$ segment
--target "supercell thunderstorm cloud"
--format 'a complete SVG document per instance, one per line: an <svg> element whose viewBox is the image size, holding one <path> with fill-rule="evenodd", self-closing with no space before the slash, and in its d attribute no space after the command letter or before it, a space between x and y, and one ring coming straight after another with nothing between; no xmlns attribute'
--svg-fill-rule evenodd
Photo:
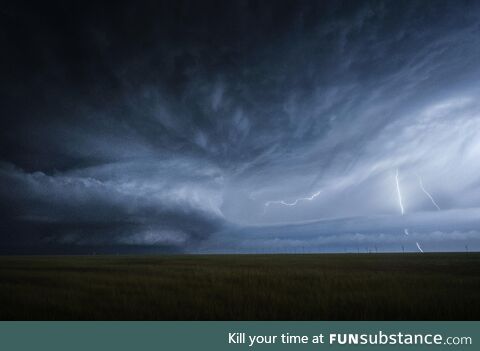
<svg viewBox="0 0 480 351"><path fill-rule="evenodd" d="M1 82L0 133L0 253L181 252L263 252L400 251L459 251L480 249L480 5L479 1L242 1L19 2L5 1L0 8Z"/></svg>

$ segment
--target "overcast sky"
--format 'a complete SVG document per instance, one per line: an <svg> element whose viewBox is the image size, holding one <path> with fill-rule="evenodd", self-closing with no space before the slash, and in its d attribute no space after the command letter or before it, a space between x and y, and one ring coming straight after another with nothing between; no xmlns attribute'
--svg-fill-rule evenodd
<svg viewBox="0 0 480 351"><path fill-rule="evenodd" d="M469 1L172 1L44 1L35 3L8 1L0 6L0 119L0 253L136 252L363 251L411 251L480 250L480 2Z"/></svg>

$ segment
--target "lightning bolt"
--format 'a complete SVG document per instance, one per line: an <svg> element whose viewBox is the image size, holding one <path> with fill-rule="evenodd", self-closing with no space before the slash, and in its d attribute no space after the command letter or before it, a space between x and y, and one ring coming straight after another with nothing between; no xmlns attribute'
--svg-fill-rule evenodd
<svg viewBox="0 0 480 351"><path fill-rule="evenodd" d="M396 177L395 175L396 182L396 186L398 198L399 206L401 211L402 217L404 214L404 208L403 204L401 191L399 181L399 172L397 167L396 172Z"/></svg>
<svg viewBox="0 0 480 351"><path fill-rule="evenodd" d="M304 201L311 201L313 200L320 195L321 191L318 191L311 195L312 196L297 199L292 202L287 202L283 200L275 201L268 201L264 204L265 208L270 206L271 205L276 204L286 206L296 206L299 202Z"/></svg>
<svg viewBox="0 0 480 351"><path fill-rule="evenodd" d="M397 167L396 172L396 177L395 175L397 193L398 197L399 206L401 211L401 215L403 216L405 212L404 210L401 191L399 180L399 171ZM409 237L409 233L408 228L404 228L404 234ZM418 247L418 242L417 245Z"/></svg>
<svg viewBox="0 0 480 351"><path fill-rule="evenodd" d="M420 252L423 253L424 252L422 248L421 247L417 241L416 244L416 245Z"/></svg>
<svg viewBox="0 0 480 351"><path fill-rule="evenodd" d="M399 205L401 212L402 217L405 213L404 206L403 206L401 190L399 180L399 171L397 167L396 172L396 177L395 175L396 182L396 186L398 198ZM421 177L417 175L419 179L420 182L420 186L425 194L431 199L432 203L436 206L439 211L441 209L440 208L436 203L433 198L424 187L423 184ZM422 253L424 252L419 243L417 242L416 241L416 245L419 251ZM409 237L409 232L407 228L404 228L404 234Z"/></svg>
<svg viewBox="0 0 480 351"><path fill-rule="evenodd" d="M434 206L440 211L441 209L432 196L425 188L423 184L422 178L418 175L417 176L419 180L419 183L422 190L427 196L431 201Z"/></svg>
<svg viewBox="0 0 480 351"><path fill-rule="evenodd" d="M396 182L396 186L398 198L399 205L401 212L402 217L405 213L403 205L402 198L401 190L399 182L399 172L397 167L396 172L396 177L395 175ZM409 232L407 228L404 228L404 234L407 236L409 236Z"/></svg>

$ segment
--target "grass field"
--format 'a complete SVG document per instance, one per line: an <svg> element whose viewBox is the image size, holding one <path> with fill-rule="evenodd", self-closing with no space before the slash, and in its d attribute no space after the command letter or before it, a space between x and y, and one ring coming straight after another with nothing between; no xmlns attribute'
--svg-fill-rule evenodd
<svg viewBox="0 0 480 351"><path fill-rule="evenodd" d="M267 255L113 256L13 257L0 257L0 319L7 320L389 320L480 320L480 253L450 254L353 254Z"/></svg>

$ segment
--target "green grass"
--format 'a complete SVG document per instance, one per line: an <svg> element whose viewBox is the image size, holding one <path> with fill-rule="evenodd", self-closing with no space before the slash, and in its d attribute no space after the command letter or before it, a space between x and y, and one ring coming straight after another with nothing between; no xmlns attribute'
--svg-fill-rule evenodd
<svg viewBox="0 0 480 351"><path fill-rule="evenodd" d="M480 316L480 253L448 254L348 254L302 255L225 255L159 256L74 256L52 257L0 257L0 319L7 320L478 320Z"/></svg>

